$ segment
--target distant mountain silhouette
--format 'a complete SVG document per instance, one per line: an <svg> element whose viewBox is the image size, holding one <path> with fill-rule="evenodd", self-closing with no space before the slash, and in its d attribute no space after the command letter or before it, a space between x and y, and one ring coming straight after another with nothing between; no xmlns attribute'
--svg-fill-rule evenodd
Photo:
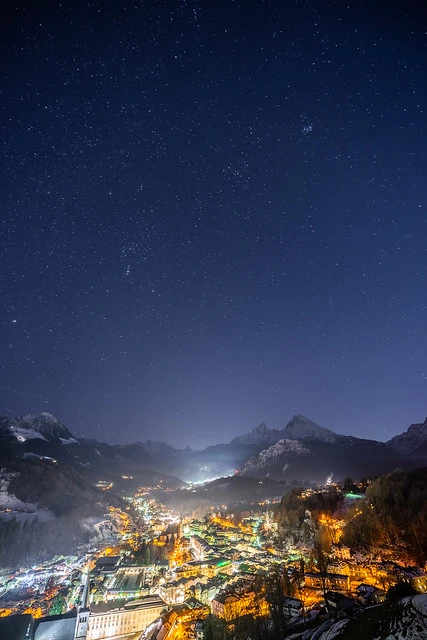
<svg viewBox="0 0 427 640"><path fill-rule="evenodd" d="M9 417L0 418L0 441L3 457L19 457L36 456L53 458L59 462L82 469L96 477L102 474L131 475L144 470L163 475L172 483L179 483L178 477L186 481L202 480L232 474L238 471L243 474L289 481L322 481L331 473L339 479L350 475L356 480L365 475L374 475L397 468L409 469L427 462L427 422L409 427L407 431L386 443L338 434L300 415L295 415L283 429L270 429L263 423L247 433L234 438L230 442L208 447L203 450L177 449L166 443L150 440L130 445L111 445L74 436L58 419L47 412L39 416Z"/></svg>
<svg viewBox="0 0 427 640"><path fill-rule="evenodd" d="M427 417L423 423L411 424L407 430L401 434L396 436L386 443L396 451L402 454L407 455L415 454L419 451L427 451Z"/></svg>

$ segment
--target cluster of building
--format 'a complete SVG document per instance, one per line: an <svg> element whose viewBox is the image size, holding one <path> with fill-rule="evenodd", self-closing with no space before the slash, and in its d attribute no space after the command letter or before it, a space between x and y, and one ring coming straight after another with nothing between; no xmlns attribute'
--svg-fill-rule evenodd
<svg viewBox="0 0 427 640"><path fill-rule="evenodd" d="M337 541L327 559L327 568L321 571L311 561L311 549L302 545L285 549L276 536L277 528L271 513L264 511L236 521L232 515L212 514L201 520L192 519L182 520L143 493L132 499L132 517L126 512L115 509L109 514L119 540L128 543L135 539L160 549L168 545L168 558L138 560L131 552L132 544L127 545L127 551L90 555L73 570L78 573L78 593L72 597L73 608L61 615L36 618L30 614L0 619L0 636L14 640L111 640L119 637L123 640L203 640L203 621L209 613L230 623L241 616L268 616L270 608L268 593L260 593L259 584L274 572L286 572L290 589L283 601L283 613L296 628L304 621L334 612L349 615L357 608L384 602L388 586L403 580L409 582L420 592L427 592L427 582L424 570L420 568L405 568L391 561L380 562L352 556L351 550ZM338 531L341 524L328 519L327 526ZM71 568L64 562L55 567L66 573Z"/></svg>

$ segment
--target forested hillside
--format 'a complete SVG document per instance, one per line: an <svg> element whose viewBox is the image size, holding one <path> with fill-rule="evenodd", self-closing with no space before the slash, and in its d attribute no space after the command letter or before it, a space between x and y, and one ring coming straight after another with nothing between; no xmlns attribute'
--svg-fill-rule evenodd
<svg viewBox="0 0 427 640"><path fill-rule="evenodd" d="M378 477L366 491L366 499L357 505L349 515L344 535L344 541L355 549L370 550L380 549L393 550L406 557L408 564L415 564L423 566L427 558L427 467L418 470L409 472L398 471Z"/></svg>
<svg viewBox="0 0 427 640"><path fill-rule="evenodd" d="M57 554L69 554L74 552L79 544L88 542L93 532L83 525L84 518L103 518L110 504L117 506L121 504L120 498L95 488L87 478L76 470L58 465L48 460L32 459L0 460L0 469L10 477L6 492L26 504L31 503L35 509L34 513L25 512L12 515L5 510L0 518L0 566L14 569L21 565L38 562Z"/></svg>

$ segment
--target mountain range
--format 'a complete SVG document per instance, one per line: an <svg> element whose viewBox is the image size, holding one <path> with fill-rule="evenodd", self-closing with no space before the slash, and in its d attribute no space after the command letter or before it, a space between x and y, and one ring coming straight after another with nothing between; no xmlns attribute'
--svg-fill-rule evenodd
<svg viewBox="0 0 427 640"><path fill-rule="evenodd" d="M208 447L203 450L177 449L165 443L151 440L130 445L110 445L96 441L76 437L54 416L46 412L37 416L31 415L16 418L0 417L0 443L3 457L39 457L55 460L87 471L96 476L115 473L127 475L143 471L164 475L164 480L177 487L180 478L185 481L200 481L237 472L244 476L265 477L288 481L324 481L330 475L340 478L351 476L357 479L363 476L371 476L398 468L407 469L427 465L427 419L422 424L413 424L403 433L384 443L336 433L300 415L295 415L283 429L270 429L263 423L244 435L233 438L230 442Z"/></svg>

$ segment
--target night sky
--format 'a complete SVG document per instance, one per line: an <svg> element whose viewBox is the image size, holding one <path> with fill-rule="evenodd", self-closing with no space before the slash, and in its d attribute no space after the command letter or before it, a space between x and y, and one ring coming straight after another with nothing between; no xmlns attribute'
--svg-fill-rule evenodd
<svg viewBox="0 0 427 640"><path fill-rule="evenodd" d="M427 21L420 2L330 2L201 0L81 2L37 0L4 4L1 13L1 152L0 227L0 415L52 412L75 433L110 442L131 442L148 438L197 447L228 440L264 421L271 427L283 427L295 412L340 432L385 440L427 416Z"/></svg>

